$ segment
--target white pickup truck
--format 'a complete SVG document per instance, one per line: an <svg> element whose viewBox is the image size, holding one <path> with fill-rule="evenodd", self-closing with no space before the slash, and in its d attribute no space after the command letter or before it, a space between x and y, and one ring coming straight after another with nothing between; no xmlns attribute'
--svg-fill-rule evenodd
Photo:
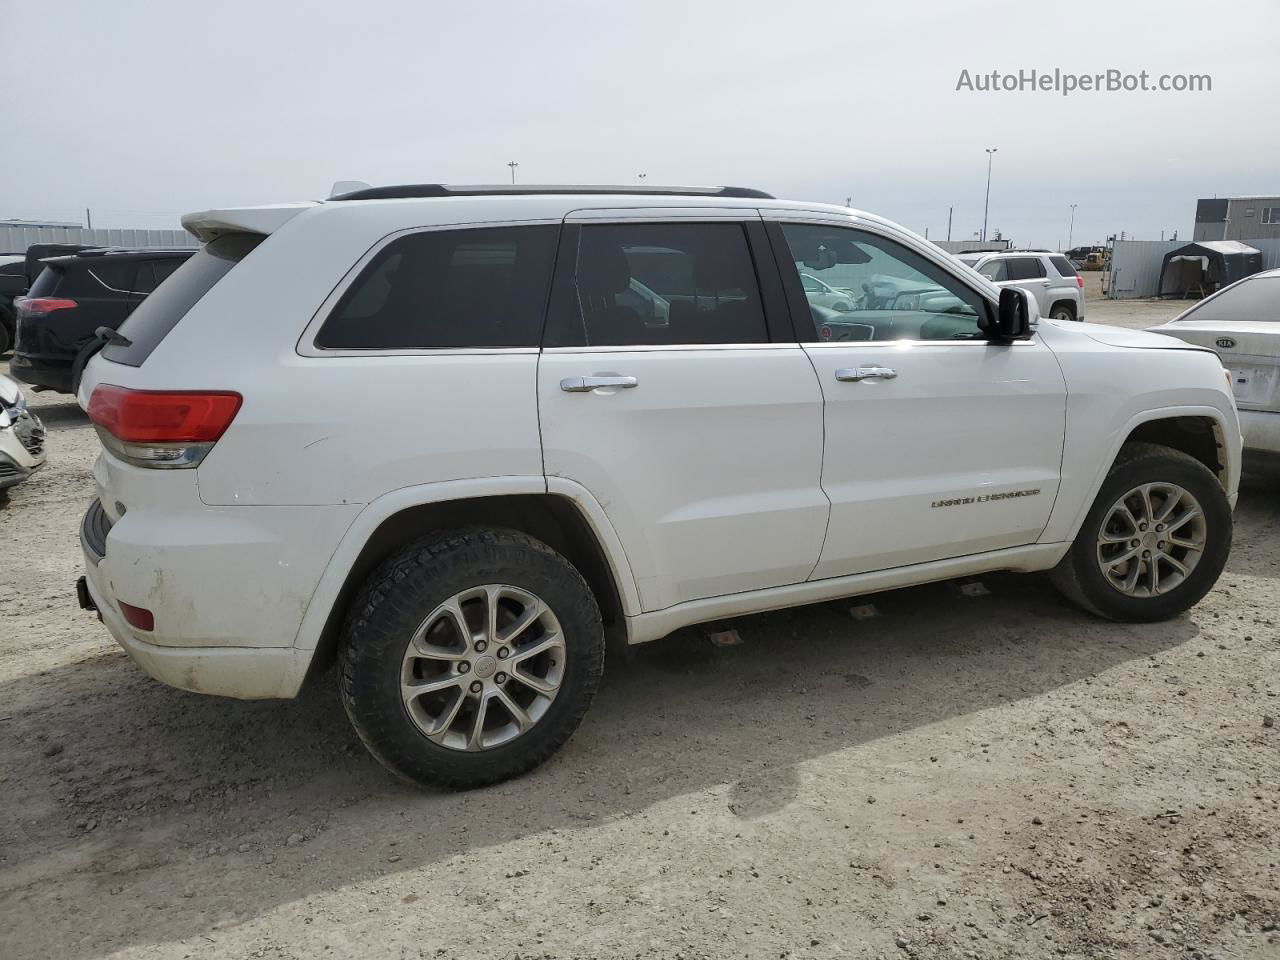
<svg viewBox="0 0 1280 960"><path fill-rule="evenodd" d="M588 706L603 669L606 639L639 644L699 622L996 570L1045 571L1083 609L1114 620L1149 621L1180 615L1214 586L1230 550L1242 437L1227 376L1213 351L1143 332L1041 318L1024 291L999 288L900 226L850 209L781 200L744 188L453 187L430 184L364 189L323 201L205 211L183 219L205 246L150 296L87 364L78 394L104 444L96 469L97 497L81 525L86 567L79 594L145 671L182 689L242 698L289 697L336 659L347 713L372 753L403 778L466 788L514 776L544 760L569 738ZM807 299L804 275L851 295L841 311ZM662 311L636 309L637 288L662 301Z"/></svg>

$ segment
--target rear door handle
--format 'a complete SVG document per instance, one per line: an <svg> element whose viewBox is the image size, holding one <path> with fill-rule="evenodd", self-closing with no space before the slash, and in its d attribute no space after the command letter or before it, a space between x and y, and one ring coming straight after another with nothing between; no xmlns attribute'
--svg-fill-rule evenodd
<svg viewBox="0 0 1280 960"><path fill-rule="evenodd" d="M871 379L893 380L898 375L895 369L881 366L863 366L851 368L840 368L835 371L835 377L838 381L851 382L858 382Z"/></svg>
<svg viewBox="0 0 1280 960"><path fill-rule="evenodd" d="M635 377L627 376L596 376L592 377L583 377L565 378L560 381L560 387L563 392L580 393L590 392L600 388L620 388L625 389L634 388L638 385L638 381Z"/></svg>

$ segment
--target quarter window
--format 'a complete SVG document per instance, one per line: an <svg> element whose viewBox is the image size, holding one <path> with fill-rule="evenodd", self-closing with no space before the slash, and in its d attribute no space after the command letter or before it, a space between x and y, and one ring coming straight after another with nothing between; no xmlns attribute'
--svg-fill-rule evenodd
<svg viewBox="0 0 1280 960"><path fill-rule="evenodd" d="M1261 222L1264 224L1280 224L1280 207L1266 207L1262 209L1262 215Z"/></svg>
<svg viewBox="0 0 1280 960"><path fill-rule="evenodd" d="M539 343L559 227L553 225L418 232L399 238L378 252L343 296L316 336L316 346L326 349L418 349L536 347Z"/></svg>
<svg viewBox="0 0 1280 960"><path fill-rule="evenodd" d="M558 311L547 337L547 346L612 346L720 344L768 342L768 335L756 274L743 227L732 223L632 224L585 225L581 228L575 275L575 302Z"/></svg>
<svg viewBox="0 0 1280 960"><path fill-rule="evenodd" d="M918 253L885 238L856 229L817 225L785 224L781 229L798 274L813 276L827 286L823 294L815 295L802 286L819 341L953 340L985 338L987 311L985 300L950 273ZM832 289L847 298L847 309L837 310L828 305Z"/></svg>

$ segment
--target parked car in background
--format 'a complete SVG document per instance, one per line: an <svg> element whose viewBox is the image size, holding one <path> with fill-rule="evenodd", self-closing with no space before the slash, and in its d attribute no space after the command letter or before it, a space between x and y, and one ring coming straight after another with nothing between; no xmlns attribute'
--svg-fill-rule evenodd
<svg viewBox="0 0 1280 960"><path fill-rule="evenodd" d="M1041 251L1009 251L989 253L961 253L957 258L999 286L1012 286L1027 290L1036 297L1042 316L1060 320L1085 320L1084 280L1064 255Z"/></svg>
<svg viewBox="0 0 1280 960"><path fill-rule="evenodd" d="M643 644L691 624L997 570L1044 571L1081 608L1117 621L1163 621L1197 603L1219 578L1229 551L1239 472L1240 426L1221 364L1213 352L1137 330L1036 320L1036 299L1024 290L998 287L913 233L874 215L737 188L457 187L430 184L367 189L320 202L211 210L182 218L204 247L150 298L86 366L78 395L103 445L94 473L97 493L80 526L85 572L76 592L145 671L186 690L244 698L292 697L336 660L342 703L365 745L405 779L465 788L513 777L551 757L579 725L602 676L606 642ZM801 272L862 294L842 319L861 328L859 340L825 340L818 320L838 313L808 301ZM664 324L632 306L639 280L670 307Z"/></svg>
<svg viewBox="0 0 1280 960"><path fill-rule="evenodd" d="M12 347L15 335L16 319L14 300L26 292L29 286L25 271L25 257L21 254L0 255L0 356L7 354Z"/></svg>
<svg viewBox="0 0 1280 960"><path fill-rule="evenodd" d="M37 416L27 407L25 398L18 384L11 378L0 374L0 499L9 488L23 482L45 463L45 430Z"/></svg>
<svg viewBox="0 0 1280 960"><path fill-rule="evenodd" d="M1231 376L1232 388L1239 414L1246 453L1254 460L1280 461L1280 269L1273 269L1246 277L1201 300L1165 324L1151 328L1151 332L1168 335L1216 351Z"/></svg>
<svg viewBox="0 0 1280 960"><path fill-rule="evenodd" d="M82 249L69 255L48 257L38 261L44 266L27 293L16 301L16 340L10 368L11 375L37 388L73 393L73 369L78 353L92 341L99 326L115 330L159 284L191 257L193 250L176 250Z"/></svg>
<svg viewBox="0 0 1280 960"><path fill-rule="evenodd" d="M800 277L806 298L810 304L813 304L840 312L848 312L860 295L851 290L834 287L809 273L801 273Z"/></svg>

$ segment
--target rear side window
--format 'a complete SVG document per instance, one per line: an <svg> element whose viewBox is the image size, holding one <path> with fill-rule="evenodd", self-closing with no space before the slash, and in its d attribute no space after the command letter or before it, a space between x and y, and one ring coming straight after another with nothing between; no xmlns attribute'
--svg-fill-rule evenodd
<svg viewBox="0 0 1280 960"><path fill-rule="evenodd" d="M559 226L524 226L420 232L395 239L374 256L326 319L314 342L321 349L421 349L535 347L539 345Z"/></svg>
<svg viewBox="0 0 1280 960"><path fill-rule="evenodd" d="M1045 269L1039 258L1031 257L1018 257L1007 259L1008 279L1013 281L1028 280L1046 277Z"/></svg>
<svg viewBox="0 0 1280 960"><path fill-rule="evenodd" d="M226 234L210 242L197 252L133 312L120 328L120 333L133 342L128 346L109 344L102 349L102 356L111 361L139 367L189 310L220 280L256 248L265 237L259 234Z"/></svg>
<svg viewBox="0 0 1280 960"><path fill-rule="evenodd" d="M606 346L762 343L769 339L753 262L742 225L734 223L639 223L582 226L576 262L576 304L556 316L548 335L547 346Z"/></svg>
<svg viewBox="0 0 1280 960"><path fill-rule="evenodd" d="M1051 256L1050 260L1059 275L1065 278L1074 278L1078 276L1077 272L1068 259L1062 256Z"/></svg>
<svg viewBox="0 0 1280 960"><path fill-rule="evenodd" d="M84 270L108 292L127 294L134 292L139 265L138 261L93 261L85 259ZM100 290L96 293L103 294L104 290Z"/></svg>

